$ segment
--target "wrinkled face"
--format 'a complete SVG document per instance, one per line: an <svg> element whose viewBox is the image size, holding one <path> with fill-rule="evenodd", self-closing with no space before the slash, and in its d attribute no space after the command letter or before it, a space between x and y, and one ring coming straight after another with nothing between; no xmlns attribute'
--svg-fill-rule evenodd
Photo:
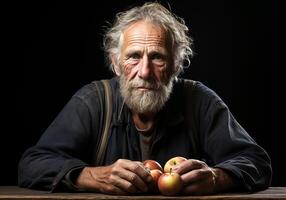
<svg viewBox="0 0 286 200"><path fill-rule="evenodd" d="M171 54L169 46L168 37L166 31L161 27L145 21L140 21L133 24L124 31L122 39L120 64L119 65L121 91L126 103L134 112L141 113L156 112L160 110L168 99L172 89L171 64Z"/></svg>
<svg viewBox="0 0 286 200"><path fill-rule="evenodd" d="M146 21L140 21L135 23L125 30L123 34L123 38L121 48L121 72L123 72L129 81L137 76L147 81L151 77L159 81L167 82L169 70L168 72L170 54L168 46L169 46L167 35L163 28Z"/></svg>

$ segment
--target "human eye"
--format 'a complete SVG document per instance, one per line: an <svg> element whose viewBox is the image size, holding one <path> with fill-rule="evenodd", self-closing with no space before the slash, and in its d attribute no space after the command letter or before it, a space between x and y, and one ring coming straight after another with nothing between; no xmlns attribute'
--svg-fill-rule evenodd
<svg viewBox="0 0 286 200"><path fill-rule="evenodd" d="M138 53L132 53L128 55L129 60L130 59L134 59L135 60L140 59L140 54Z"/></svg>
<svg viewBox="0 0 286 200"><path fill-rule="evenodd" d="M151 57L152 62L159 65L164 64L165 58L165 56L163 54L159 53L155 52L157 53L153 53L150 57Z"/></svg>
<svg viewBox="0 0 286 200"><path fill-rule="evenodd" d="M131 53L126 54L125 59L127 63L131 65L135 65L138 64L139 61L141 57L139 53L137 52L129 52Z"/></svg>
<svg viewBox="0 0 286 200"><path fill-rule="evenodd" d="M163 59L163 55L162 55L159 53L154 53L151 55L151 59L154 60L158 60Z"/></svg>

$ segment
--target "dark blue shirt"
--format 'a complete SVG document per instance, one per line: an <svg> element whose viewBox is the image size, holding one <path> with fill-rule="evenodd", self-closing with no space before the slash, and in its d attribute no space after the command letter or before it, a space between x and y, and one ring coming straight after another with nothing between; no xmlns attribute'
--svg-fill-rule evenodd
<svg viewBox="0 0 286 200"><path fill-rule="evenodd" d="M150 157L162 164L172 157L179 156L203 160L210 166L225 169L234 179L239 188L249 191L267 188L270 184L272 173L270 159L265 150L256 143L235 119L225 104L216 93L201 83L183 79L176 79L174 83L173 90L169 99L161 111L157 114L156 126L152 134ZM103 94L103 88L97 88L93 82L80 89L71 99L44 133L36 145L28 149L23 155L19 165L19 186L47 190L65 189L63 182L65 175L71 170L95 165L96 151L105 116L103 104L98 96ZM109 165L121 158L133 160L141 160L141 154L139 136L131 117L131 113L123 101L119 88L118 78L114 78L109 81L111 85L113 97L113 113L111 125L111 133L104 159L100 165Z"/></svg>

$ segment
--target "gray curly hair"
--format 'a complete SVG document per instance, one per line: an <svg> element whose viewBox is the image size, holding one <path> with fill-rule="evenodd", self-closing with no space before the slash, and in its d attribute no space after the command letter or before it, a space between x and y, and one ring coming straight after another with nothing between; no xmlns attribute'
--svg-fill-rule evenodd
<svg viewBox="0 0 286 200"><path fill-rule="evenodd" d="M184 67L188 67L190 63L190 58L193 54L191 47L193 39L187 35L188 29L183 19L178 17L163 6L161 4L152 2L148 2L142 6L133 8L124 12L121 12L116 15L115 21L112 27L108 29L104 36L103 45L107 58L110 63L110 67L113 72L115 72L114 66L112 64L111 59L111 55L115 56L115 62L119 64L120 58L121 38L124 31L127 28L132 24L138 21L146 20L151 22L162 26L166 31L171 39L173 59L173 68L174 76L178 76Z"/></svg>

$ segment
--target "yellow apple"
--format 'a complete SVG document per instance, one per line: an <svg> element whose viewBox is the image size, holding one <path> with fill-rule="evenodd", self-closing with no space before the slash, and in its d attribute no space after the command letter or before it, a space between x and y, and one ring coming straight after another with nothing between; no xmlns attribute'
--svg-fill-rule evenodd
<svg viewBox="0 0 286 200"><path fill-rule="evenodd" d="M166 174L166 172L168 173L172 171L171 169L177 165L187 160L187 159L181 156L177 156L175 157L174 157L170 159L165 163L164 167L164 171Z"/></svg>

